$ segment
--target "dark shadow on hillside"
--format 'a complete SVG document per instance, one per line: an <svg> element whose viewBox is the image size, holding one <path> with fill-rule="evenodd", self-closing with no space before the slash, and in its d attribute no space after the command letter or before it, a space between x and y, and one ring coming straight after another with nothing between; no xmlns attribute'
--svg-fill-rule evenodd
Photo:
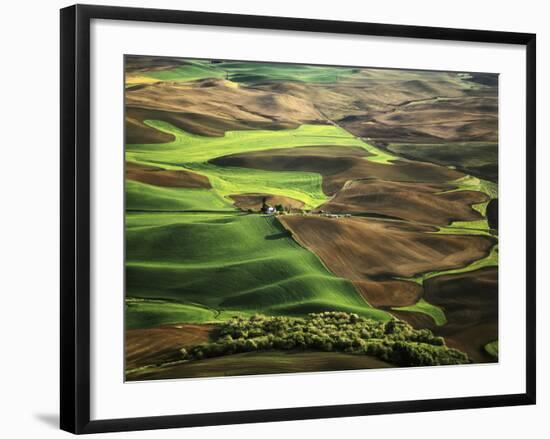
<svg viewBox="0 0 550 439"><path fill-rule="evenodd" d="M271 235L265 236L265 240L276 240L290 237L291 235L289 232L285 231Z"/></svg>

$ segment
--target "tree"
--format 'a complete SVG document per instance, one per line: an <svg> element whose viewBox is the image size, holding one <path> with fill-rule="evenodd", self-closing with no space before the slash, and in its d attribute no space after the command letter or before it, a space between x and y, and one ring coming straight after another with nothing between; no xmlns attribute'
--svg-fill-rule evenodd
<svg viewBox="0 0 550 439"><path fill-rule="evenodd" d="M184 359L193 360L243 352L253 352L272 349L287 350L298 349L343 352L359 355L370 355L391 363L402 366L413 366L451 364L462 364L470 362L467 355L457 350L447 347L441 337L434 336L430 330L424 329L416 330L407 323L396 319L385 323L365 318L353 313L337 312L322 312L302 318L279 317L270 317L257 314L249 318L235 317L219 325L211 334L211 342L195 346L187 351L184 347L180 351Z"/></svg>

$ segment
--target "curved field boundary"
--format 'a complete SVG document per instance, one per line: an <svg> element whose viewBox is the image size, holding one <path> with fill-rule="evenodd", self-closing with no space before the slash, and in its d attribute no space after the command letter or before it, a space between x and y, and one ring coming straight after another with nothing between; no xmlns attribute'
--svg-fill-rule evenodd
<svg viewBox="0 0 550 439"><path fill-rule="evenodd" d="M301 146L320 146L324 145L339 146L356 146L364 148L368 151L366 143L352 135L342 128L332 125L313 125L305 124L295 129L277 130L251 130L227 131L224 136L216 137L202 136L188 133L166 122L158 120L145 120L145 124L160 131L174 136L176 140L163 144L126 145L127 152L145 155L149 152L154 152L153 158L158 161L158 157L167 158L167 163L183 163L204 162L224 155L266 150L279 148L291 148Z"/></svg>
<svg viewBox="0 0 550 439"><path fill-rule="evenodd" d="M498 266L498 244L495 244L491 249L489 253L486 257L477 260L468 265L463 267L446 270L423 273L417 276L411 277L397 277L396 279L412 281L422 285L425 280L442 275L464 273L477 270L482 268L489 267Z"/></svg>
<svg viewBox="0 0 550 439"><path fill-rule="evenodd" d="M437 326L441 326L446 324L447 320L444 311L439 307L429 303L424 299L422 298L415 304L410 306L402 307L393 307L390 309L397 311L407 311L416 312L428 315L432 318Z"/></svg>
<svg viewBox="0 0 550 439"><path fill-rule="evenodd" d="M485 219L477 221L456 221L446 228L442 228L441 233L454 234L453 229L471 230L473 234L490 234L490 228L486 216L487 206L492 199L498 198L498 185L490 181L469 175L466 175L459 179L450 182L448 183L457 187L439 194L449 193L468 190L481 192L485 194L489 197L488 201L481 203L473 204L472 208L479 212Z"/></svg>
<svg viewBox="0 0 550 439"><path fill-rule="evenodd" d="M125 190L127 210L150 211L183 211L181 210L196 211L215 210L235 211L234 207L230 201L220 196L217 192L210 189L161 187L135 181L127 180Z"/></svg>
<svg viewBox="0 0 550 439"><path fill-rule="evenodd" d="M126 308L126 319L125 323L126 329L141 329L185 322L189 324L213 324L225 321L236 316L248 317L254 314L251 312L245 312L234 310L227 311L215 309L198 304L190 303L182 303L175 301L143 298L127 297L125 302Z"/></svg>
<svg viewBox="0 0 550 439"><path fill-rule="evenodd" d="M175 136L175 141L163 144L126 145L126 160L146 165L151 165L170 170L185 169L207 177L214 190L222 197L237 194L257 192L288 196L303 202L306 208L315 208L328 200L322 189L322 175L310 172L280 172L216 166L208 161L225 155L274 149L291 148L314 145L320 146L361 147L371 154L364 159L387 164L391 158L374 147L355 137L340 127L333 125L301 125L298 129L282 130L269 130L229 131L222 137L210 137L191 134L181 130L168 123L161 121L144 121L147 125L160 131Z"/></svg>
<svg viewBox="0 0 550 439"><path fill-rule="evenodd" d="M390 320L391 316L387 312L370 307L349 281L334 275L323 266L317 256L298 245L273 216L222 214L127 214L127 296L136 298L169 300L184 304L186 308L168 306L164 317L162 307L139 304L128 312L141 311L146 322L173 323L177 315L196 315L191 321L212 321L211 309L232 314L261 312L271 315L305 315L309 313L329 310L351 312L378 320ZM133 319L132 327L138 327L140 323Z"/></svg>
<svg viewBox="0 0 550 439"><path fill-rule="evenodd" d="M360 75L361 69L356 68L285 64L230 61L212 62L208 60L192 59L187 59L180 66L166 69L141 72L141 78L165 81L190 81L207 78L224 78L236 83L251 84L260 83L267 80L283 81L281 80L315 83L333 83Z"/></svg>
<svg viewBox="0 0 550 439"><path fill-rule="evenodd" d="M207 61L197 60L186 60L182 65L177 67L166 69L141 72L140 78L146 78L153 81L190 81L215 77L221 78L225 77L225 72L221 69L217 68L216 64L212 64ZM131 77L126 79L126 82L130 81L134 82L137 80Z"/></svg>

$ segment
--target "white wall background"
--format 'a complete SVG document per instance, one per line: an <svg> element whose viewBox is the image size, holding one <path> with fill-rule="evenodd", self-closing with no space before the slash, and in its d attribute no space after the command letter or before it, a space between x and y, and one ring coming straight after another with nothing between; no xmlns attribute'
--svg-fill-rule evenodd
<svg viewBox="0 0 550 439"><path fill-rule="evenodd" d="M0 106L2 129L0 140L1 235L0 242L0 352L0 435L11 438L28 437L53 438L68 435L57 430L58 414L58 357L59 211L58 116L59 90L58 9L71 3L57 0L46 2L32 1L3 4L0 21ZM550 30L544 2L532 0L505 3L501 0L462 0L458 2L394 0L385 2L363 2L348 0L332 2L285 0L262 2L251 0L126 1L122 0L94 2L89 3L301 17L530 32L538 34L538 223L548 222L549 209L545 202L550 185L550 176L542 166L550 157L550 153L542 147L548 140L548 128L543 122L549 118L550 89L543 79L549 75ZM454 438L489 436L503 438L524 436L543 437L548 430L544 417L550 410L550 382L543 369L548 368L548 343L550 326L543 319L548 303L543 296L550 285L545 270L550 261L541 251L550 238L546 227L538 227L539 398L538 406L415 414L233 426L102 435L106 437L164 438L180 437L197 438L239 437L243 438L270 438L311 436L329 438L349 435L361 437Z"/></svg>

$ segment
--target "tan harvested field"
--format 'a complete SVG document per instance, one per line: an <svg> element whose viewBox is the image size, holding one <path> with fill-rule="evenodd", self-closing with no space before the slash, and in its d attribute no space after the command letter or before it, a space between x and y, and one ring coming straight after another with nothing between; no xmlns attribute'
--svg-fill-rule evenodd
<svg viewBox="0 0 550 439"><path fill-rule="evenodd" d="M449 190L452 186L445 184L406 183L376 179L370 180L360 180L349 183L328 202L321 206L317 210L333 213L377 214L400 219L428 224L441 225L447 225L454 221L474 221L483 219L482 215L471 207L474 204L488 201L488 196L483 193L475 191L461 191L442 193L442 191Z"/></svg>
<svg viewBox="0 0 550 439"><path fill-rule="evenodd" d="M179 66L186 62L184 58L170 57L144 56L137 56L127 55L125 58L125 72L131 74L154 71L171 69Z"/></svg>
<svg viewBox="0 0 550 439"><path fill-rule="evenodd" d="M199 114L206 114L216 117L229 119L266 121L283 120L292 121L296 123L306 123L323 119L311 102L293 96L282 96L278 94L237 85L222 79L210 78L202 80L183 82L175 82L165 81L130 89L126 92L126 106L176 112L182 111Z"/></svg>
<svg viewBox="0 0 550 439"><path fill-rule="evenodd" d="M443 140L478 141L497 141L498 94L495 87L476 80L458 80L456 74L444 72L395 71L363 68L355 79L334 83L313 83L290 81L275 81L249 86L217 78L210 78L184 82L162 81L141 84L126 90L126 108L135 110L156 110L187 115L176 118L208 116L221 124L211 123L203 127L199 124L188 123L188 128L193 127L207 135L221 135L225 125L259 122L293 124L334 121L356 135L384 143L403 142L435 142ZM185 60L149 57L141 59L129 57L127 61L127 74L136 75L148 71L165 70L180 66ZM135 115L127 115L128 131L136 130L141 121ZM140 132L145 137L155 136L152 130L142 125Z"/></svg>
<svg viewBox="0 0 550 439"><path fill-rule="evenodd" d="M222 136L226 130L293 128L305 123L327 123L311 102L292 96L282 96L276 93L240 86L221 79L209 78L209 79L185 82L172 82L168 81L145 84L127 89L125 93L126 105L126 119L127 143L148 143L142 140L157 137L155 130L142 124L144 120L162 120L168 122L181 129L197 134L213 136ZM153 143L166 142L165 137Z"/></svg>
<svg viewBox="0 0 550 439"><path fill-rule="evenodd" d="M387 141L391 139L391 132L392 128L406 129L413 130L418 137L430 137L442 139L448 141L497 141L498 116L497 97L467 97L447 99L436 99L400 106L391 111L385 112L376 112L371 116L374 123L368 124L349 123L343 122L341 123L353 133L360 136L375 138L370 128L376 126L380 131L385 131L390 138L381 138L380 133L376 133L376 140Z"/></svg>
<svg viewBox="0 0 550 439"><path fill-rule="evenodd" d="M395 294L394 285L380 283L395 277L411 277L422 273L463 267L488 255L494 243L494 239L484 236L447 235L426 233L436 229L397 221L385 221L363 218L330 218L312 215L298 216L294 215L279 217L282 224L291 231L294 238L305 247L315 252L332 272L353 282L369 302L380 302L387 292ZM378 281L379 285L371 298L369 284L364 281ZM411 299L416 295L408 293Z"/></svg>
<svg viewBox="0 0 550 439"><path fill-rule="evenodd" d="M127 380L144 380L190 378L243 375L315 372L341 370L374 369L394 367L390 364L369 356L348 354L333 352L276 351L245 353L194 361L168 367L160 368L143 369L127 375Z"/></svg>
<svg viewBox="0 0 550 439"><path fill-rule="evenodd" d="M235 130L270 129L286 129L295 128L299 125L288 122L278 122L251 120L240 120L186 112L167 111L134 107L126 107L126 143L133 144L166 143L174 140L174 136L154 129L144 124L145 120L161 120L169 123L182 130L195 134L215 137L224 135L226 131Z"/></svg>
<svg viewBox="0 0 550 439"><path fill-rule="evenodd" d="M212 325L204 325L183 324L179 325L171 325L142 329L133 329L125 331L126 370L172 361L180 357L179 350L183 347L190 347L202 343L207 342L209 338L209 333L212 329Z"/></svg>
<svg viewBox="0 0 550 439"><path fill-rule="evenodd" d="M266 170L271 171L296 171L315 172L323 175L323 191L328 195L332 195L338 191L350 180L373 178L401 182L414 182L441 183L461 178L464 174L448 168L428 163L405 161L398 161L391 165L372 162L364 159L369 155L364 149L352 147L326 146L318 147L313 146L287 149L276 149L240 154L227 155L210 161L219 166L231 166Z"/></svg>
<svg viewBox="0 0 550 439"><path fill-rule="evenodd" d="M284 210L300 209L304 206L304 203L289 197L277 195L263 194L234 194L229 197L234 201L234 205L242 210L246 210L250 209L255 210L259 210L262 206L262 202L265 196L268 205L273 206L281 205L286 209Z"/></svg>
<svg viewBox="0 0 550 439"><path fill-rule="evenodd" d="M318 84L283 81L259 85L255 87L267 90L311 100L328 119L338 120L350 115L362 115L366 112L373 111L391 111L395 108L409 103L433 98L437 96L456 97L465 96L465 91L454 75L443 72L426 72L404 71L396 72L392 70L364 68L356 79L347 79L337 83Z"/></svg>
<svg viewBox="0 0 550 439"><path fill-rule="evenodd" d="M146 166L131 162L126 162L126 179L158 186L172 187L189 188L212 188L207 177L185 170L171 171L151 166Z"/></svg>
<svg viewBox="0 0 550 439"><path fill-rule="evenodd" d="M185 82L162 81L139 85L126 90L127 126L127 143L158 143L167 141L165 135L143 125L143 120L150 119L164 120L193 133L220 136L227 130L263 128L274 129L295 127L303 123L324 123L328 120L337 123L355 135L386 144L398 142L423 142L497 140L498 97L494 88L481 85L479 89L470 89L468 81L457 81L456 76L445 72L425 72L403 71L398 74L390 70L376 69L361 69L361 75L355 81L342 83L311 83L287 81L274 81L252 87L217 78L211 78ZM174 67L183 61L152 60L152 71ZM132 74L143 71L143 61L137 61L129 67Z"/></svg>
<svg viewBox="0 0 550 439"><path fill-rule="evenodd" d="M457 140L464 141L497 141L498 94L494 83L489 84L475 76L471 80L457 80L456 74L444 72L430 72L398 71L362 68L361 74L355 81L333 84L313 84L286 82L279 82L257 86L263 89L311 100L326 118L336 122L357 136L370 138L377 142L385 143L402 142L432 142ZM471 88L475 82L477 88Z"/></svg>

